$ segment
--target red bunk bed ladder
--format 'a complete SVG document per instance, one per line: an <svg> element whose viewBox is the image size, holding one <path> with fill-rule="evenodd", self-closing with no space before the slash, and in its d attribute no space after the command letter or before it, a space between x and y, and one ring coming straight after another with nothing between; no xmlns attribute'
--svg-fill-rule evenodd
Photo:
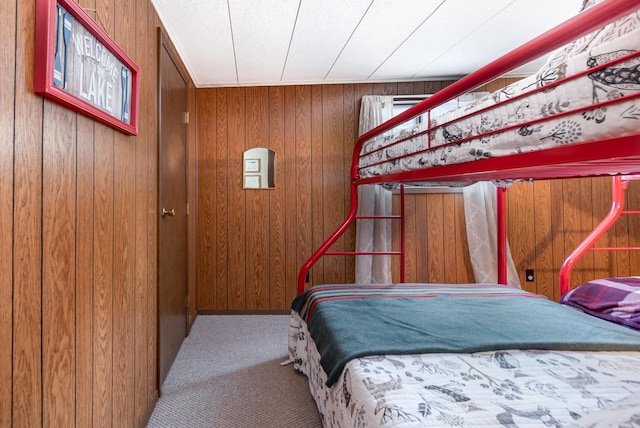
<svg viewBox="0 0 640 428"><path fill-rule="evenodd" d="M594 247L595 243L612 227L622 214L640 214L640 211L636 211L624 210L625 196L625 192L630 181L640 180L640 175L623 175L612 177L612 205L610 211L598 225L567 258L561 267L559 279L560 283L560 292L561 296L570 291L570 277L572 270L579 259L589 251L621 251L640 250L640 247Z"/></svg>
<svg viewBox="0 0 640 428"><path fill-rule="evenodd" d="M376 256L387 255L400 256L400 282L405 282L405 211L404 198L405 194L403 185L400 186L400 212L398 215L380 216L360 216L356 215L358 204L357 190L356 186L352 183L351 196L351 208L349 214L337 230L329 236L325 242L314 253L303 266L299 273L298 280L298 294L302 293L305 289L305 285L308 281L308 274L312 266L323 256L376 255ZM400 251L328 251L338 238L343 235L350 225L357 219L382 220L400 220Z"/></svg>

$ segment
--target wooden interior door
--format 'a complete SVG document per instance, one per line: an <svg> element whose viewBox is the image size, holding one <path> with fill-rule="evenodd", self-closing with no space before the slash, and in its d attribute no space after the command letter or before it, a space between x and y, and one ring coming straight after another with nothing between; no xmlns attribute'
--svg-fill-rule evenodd
<svg viewBox="0 0 640 428"><path fill-rule="evenodd" d="M187 333L187 181L186 177L187 131L185 116L187 109L187 83L172 55L166 38L161 34L160 39L159 71L160 99L159 200L158 245L158 386L160 391L163 383Z"/></svg>

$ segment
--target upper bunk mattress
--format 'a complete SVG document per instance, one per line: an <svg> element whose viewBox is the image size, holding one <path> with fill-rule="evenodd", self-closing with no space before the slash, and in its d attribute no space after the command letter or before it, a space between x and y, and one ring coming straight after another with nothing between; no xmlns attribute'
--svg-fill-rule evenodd
<svg viewBox="0 0 640 428"><path fill-rule="evenodd" d="M640 47L640 12L636 12L554 52L538 73L494 92L473 103L410 127L397 128L364 144L360 153L359 176L365 178L439 166L547 149L563 145L611 139L611 138L640 134L640 59L636 52Z"/></svg>

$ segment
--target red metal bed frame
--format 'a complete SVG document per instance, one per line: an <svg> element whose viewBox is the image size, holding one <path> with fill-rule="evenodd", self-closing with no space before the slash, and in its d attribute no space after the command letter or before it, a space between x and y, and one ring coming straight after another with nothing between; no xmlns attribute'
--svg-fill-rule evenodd
<svg viewBox="0 0 640 428"><path fill-rule="evenodd" d="M436 93L397 116L362 135L356 140L350 173L350 210L344 221L326 240L303 265L298 275L298 293L304 292L307 276L312 266L324 255L392 254L401 256L401 282L404 282L404 215L402 206L400 216L391 216L401 221L401 249L397 252L373 253L351 252L333 252L327 251L357 218L381 218L376 216L362 217L357 216L358 202L358 186L365 184L427 182L470 182L488 180L516 180L570 178L603 175L625 175L614 179L614 206L623 205L624 191L629 180L638 178L640 173L640 126L636 135L592 141L549 149L441 166L371 177L361 177L359 163L362 147L365 142L425 113L442 104L504 75L510 71L562 46L621 17L638 10L639 6L636 1L624 0L607 0L592 7L489 64ZM563 267L560 278L562 294L568 291L568 278L573 267L581 255L593 248L593 243L612 225L622 212L622 208L616 208L616 214L609 214L592 234L569 258ZM498 188L497 197L498 282L506 285L506 189ZM590 105L589 109L609 104L615 100ZM638 52L618 59L622 61L640 55ZM640 97L639 92L624 99ZM563 114L574 114L575 110ZM404 195L401 189L401 201Z"/></svg>

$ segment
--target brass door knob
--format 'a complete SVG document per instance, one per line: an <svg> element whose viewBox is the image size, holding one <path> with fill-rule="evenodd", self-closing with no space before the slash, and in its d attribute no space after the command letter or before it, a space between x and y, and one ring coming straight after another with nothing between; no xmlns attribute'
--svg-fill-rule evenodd
<svg viewBox="0 0 640 428"><path fill-rule="evenodd" d="M164 208L162 210L162 217L169 216L173 217L174 215L175 217L175 209L168 210Z"/></svg>

